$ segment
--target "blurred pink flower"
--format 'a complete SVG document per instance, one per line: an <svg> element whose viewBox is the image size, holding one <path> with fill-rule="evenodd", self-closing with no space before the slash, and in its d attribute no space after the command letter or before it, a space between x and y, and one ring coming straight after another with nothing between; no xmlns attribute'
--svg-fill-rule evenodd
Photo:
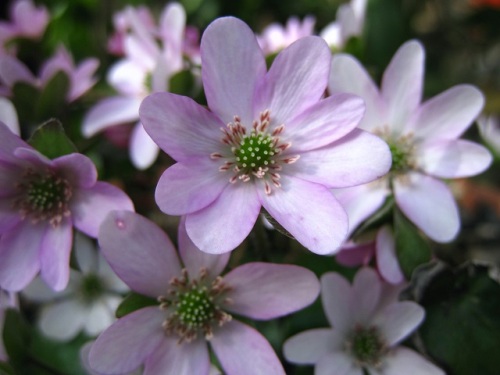
<svg viewBox="0 0 500 375"><path fill-rule="evenodd" d="M257 40L261 48L265 55L268 55L277 53L302 37L313 35L315 22L315 18L311 16L307 16L301 21L296 17L289 18L285 26L278 23L273 23L265 27L261 34L257 36Z"/></svg>
<svg viewBox="0 0 500 375"><path fill-rule="evenodd" d="M126 194L111 184L97 181L97 171L91 160L82 154L74 153L62 156L51 160L41 154L10 131L4 124L0 122L0 288L11 291L19 291L29 284L40 270L42 278L53 290L60 291L66 287L69 277L69 259L73 236L73 226L91 237L96 237L100 223L108 212L113 209L133 209L133 204Z"/></svg>
<svg viewBox="0 0 500 375"><path fill-rule="evenodd" d="M247 263L233 269L223 277L218 275L225 269L230 254L214 255L205 253L196 248L187 235L183 219L180 224L178 238L180 258L168 237L156 224L135 213L123 211L113 211L106 219L100 229L99 242L104 255L115 272L135 292L158 299L160 305L144 307L121 318L97 338L90 351L89 361L91 366L97 373L112 374L128 373L143 364L147 375L174 375L185 374L208 375L211 370L208 343L210 345L225 373L229 375L285 375L281 364L269 343L257 330L232 318L232 313L252 319L267 320L286 315L303 308L313 302L319 294L319 283L313 272L299 266L267 263Z"/></svg>
<svg viewBox="0 0 500 375"><path fill-rule="evenodd" d="M288 339L283 346L284 356L288 361L299 364L315 365L315 375L329 375L333 374L352 375L363 375L365 369L371 375L445 375L443 371L416 352L398 344L408 337L424 319L424 309L413 301L397 301L397 288L386 286L375 272L369 268L362 268L357 272L352 285L338 273L325 273L321 279L321 293L324 311L332 328L318 328L300 333Z"/></svg>
<svg viewBox="0 0 500 375"><path fill-rule="evenodd" d="M364 26L367 0L351 0L349 3L341 4L338 9L336 15L336 20L328 25L320 32L320 36L324 39L331 48L342 49L350 38L356 36L361 36Z"/></svg>

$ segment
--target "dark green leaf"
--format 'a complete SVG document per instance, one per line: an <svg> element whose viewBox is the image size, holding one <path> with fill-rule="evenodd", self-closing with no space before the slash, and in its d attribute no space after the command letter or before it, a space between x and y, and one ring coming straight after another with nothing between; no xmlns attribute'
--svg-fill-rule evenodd
<svg viewBox="0 0 500 375"><path fill-rule="evenodd" d="M179 72L175 74L170 78L169 87L168 91L176 94L183 95L189 95L192 93L194 86L194 77L190 71L185 70Z"/></svg>
<svg viewBox="0 0 500 375"><path fill-rule="evenodd" d="M77 152L76 148L69 138L65 134L62 124L57 119L50 119L39 127L36 130L28 142L33 147L48 158L53 159L71 153Z"/></svg>
<svg viewBox="0 0 500 375"><path fill-rule="evenodd" d="M15 107L21 124L33 124L37 122L36 115L36 103L38 102L39 92L37 88L27 83L23 82L18 82L13 86L12 91L12 97L11 99Z"/></svg>
<svg viewBox="0 0 500 375"><path fill-rule="evenodd" d="M31 328L22 315L17 310L11 309L6 310L3 333L3 340L5 348L11 364L15 368L23 366L28 357L27 347L29 347L31 340Z"/></svg>
<svg viewBox="0 0 500 375"><path fill-rule="evenodd" d="M428 242L414 225L396 208L394 211L394 230L396 251L400 266L407 279L411 279L412 274L415 269L422 264L428 263L431 259L431 249Z"/></svg>
<svg viewBox="0 0 500 375"><path fill-rule="evenodd" d="M47 83L40 94L36 109L36 114L39 121L44 121L49 118L54 117L60 117L66 108L66 97L69 91L70 84L68 76L64 72L60 71L55 74Z"/></svg>
<svg viewBox="0 0 500 375"><path fill-rule="evenodd" d="M0 375L15 375L14 371L12 368L9 364L4 362L0 362Z"/></svg>
<svg viewBox="0 0 500 375"><path fill-rule="evenodd" d="M149 306L159 305L156 299L146 296L133 292L131 292L121 303L118 307L115 314L117 318L120 318L139 309Z"/></svg>

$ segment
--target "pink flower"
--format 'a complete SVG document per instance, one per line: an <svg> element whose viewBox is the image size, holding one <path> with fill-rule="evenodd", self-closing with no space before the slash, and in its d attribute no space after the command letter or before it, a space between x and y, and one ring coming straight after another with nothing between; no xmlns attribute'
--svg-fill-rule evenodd
<svg viewBox="0 0 500 375"><path fill-rule="evenodd" d="M350 201L348 210L352 229L376 211L381 206L388 194L393 194L397 205L406 216L429 237L437 242L450 242L459 231L460 224L458 208L450 190L441 179L469 177L484 171L491 163L491 154L481 145L459 138L479 114L484 102L483 96L475 87L468 85L458 85L421 104L424 67L424 49L418 41L410 41L400 47L384 73L380 91L375 85L360 63L351 56L340 54L334 56L329 86L330 93L345 92L359 95L365 99L367 110L359 127L380 136L388 143L392 153L392 169L386 176L375 182L343 191L336 195L341 202Z"/></svg>
<svg viewBox="0 0 500 375"><path fill-rule="evenodd" d="M365 368L370 375L444 375L443 371L414 351L398 344L410 335L422 321L425 313L422 307L411 301L397 302L397 288L389 287L382 283L377 274L369 268L363 268L356 274L352 287L341 275L334 273L324 274L321 279L323 307L328 320L333 328L319 328L299 333L286 341L283 350L286 359L296 364L315 364L315 375L329 375L333 374L352 375L363 375Z"/></svg>
<svg viewBox="0 0 500 375"><path fill-rule="evenodd" d="M0 122L3 122L14 134L19 135L20 133L19 123L16 109L11 101L4 97L0 97Z"/></svg>
<svg viewBox="0 0 500 375"><path fill-rule="evenodd" d="M356 36L360 36L362 33L364 25L367 2L366 0L351 0L350 3L342 4L338 8L335 21L329 24L321 31L320 35L328 44L331 47L339 49L343 48L350 38Z"/></svg>
<svg viewBox="0 0 500 375"><path fill-rule="evenodd" d="M159 305L141 308L121 318L97 338L90 351L90 365L97 373L110 374L119 374L131 372L144 363L145 373L152 375L172 375L185 374L208 375L210 370L210 362L207 342L211 347L227 375L284 375L284 371L278 358L265 338L253 328L232 318L232 314L241 315L251 319L268 320L291 313L308 305L316 299L319 292L319 282L311 271L298 266L263 263L248 263L235 268L223 277L219 276L226 266L230 254L212 255L199 251L187 236L183 220L180 225L178 238L181 261L169 239L154 223L139 215L124 211L114 211L104 220L99 235L99 242L104 255L117 275L135 292L158 299Z"/></svg>
<svg viewBox="0 0 500 375"><path fill-rule="evenodd" d="M240 244L250 232L259 215L262 207L305 247L319 254L333 253L341 244L347 235L348 226L346 213L328 189L351 186L373 180L386 173L390 164L390 154L385 143L377 137L355 128L364 113L363 101L349 94L337 94L322 100L329 74L331 54L325 42L319 37L304 37L279 53L268 73L263 54L252 31L240 20L229 17L215 20L206 30L201 41L202 75L209 111L189 98L169 93L157 93L145 98L140 109L141 121L155 142L177 162L163 173L156 190L156 200L161 210L169 215L186 215L186 227L191 240L203 251L220 253L230 251Z"/></svg>
<svg viewBox="0 0 500 375"><path fill-rule="evenodd" d="M261 34L257 36L257 40L265 55L277 53L302 37L313 35L315 22L315 18L311 16L306 16L302 22L296 17L290 17L284 27L277 23L273 23L264 28Z"/></svg>
<svg viewBox="0 0 500 375"><path fill-rule="evenodd" d="M41 276L50 287L58 291L66 287L69 276L69 258L73 235L73 227L92 237L96 237L100 223L108 212L113 209L126 209L133 210L133 204L125 193L110 184L97 181L97 173L93 162L82 154L74 153L50 160L35 150L10 131L4 124L0 122L0 287L9 291L18 291L24 288L41 269Z"/></svg>
<svg viewBox="0 0 500 375"><path fill-rule="evenodd" d="M146 132L139 121L139 107L144 97L153 92L168 91L170 79L173 75L184 68L183 55L183 43L184 39L186 14L182 6L177 3L171 3L166 6L161 16L159 27L153 27L144 9L140 11L133 8L127 8L122 16L123 30L129 30L124 36L123 42L125 57L112 66L107 78L110 85L118 91L119 95L104 99L91 108L84 118L82 128L83 134L88 137L110 127L130 122L137 122L130 137L130 156L133 164L140 169L144 169L152 165L159 153L159 149Z"/></svg>

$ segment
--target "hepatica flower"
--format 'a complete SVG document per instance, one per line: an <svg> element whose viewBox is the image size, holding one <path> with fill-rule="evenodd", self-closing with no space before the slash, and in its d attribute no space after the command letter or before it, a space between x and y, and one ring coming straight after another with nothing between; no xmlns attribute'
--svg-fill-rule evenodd
<svg viewBox="0 0 500 375"><path fill-rule="evenodd" d="M475 87L468 85L457 85L421 104L424 67L424 49L418 41L410 41L400 47L384 73L380 90L375 85L360 63L351 56L340 54L333 58L329 89L331 93L346 92L359 95L365 99L367 110L360 127L382 137L389 145L392 155L392 166L390 171L382 180L336 194L340 201L350 201L350 221L354 224L360 223L381 206L386 196L392 192L401 211L429 237L438 242L449 242L457 235L460 226L458 208L450 190L441 179L463 178L475 175L485 170L491 164L491 155L484 146L459 138L479 114L483 106L483 96Z"/></svg>
<svg viewBox="0 0 500 375"><path fill-rule="evenodd" d="M143 364L145 373L151 375L174 375L185 374L208 375L210 370L208 343L215 354L225 373L229 375L274 375L285 374L280 361L265 338L257 330L232 318L235 314L258 320L268 320L294 312L312 303L319 293L319 282L311 271L298 266L263 263L249 263L236 267L224 276L220 276L228 261L229 253L219 255L207 254L198 250L187 236L183 220L179 228L178 243L181 261L169 239L153 222L132 212L114 211L108 215L100 229L99 242L104 255L120 278L134 291L158 299L159 305L141 308L121 318L99 336L91 348L89 359L90 365L97 373L108 374L128 373Z"/></svg>
<svg viewBox="0 0 500 375"><path fill-rule="evenodd" d="M331 56L328 46L320 37L304 37L279 53L268 73L263 54L250 28L238 19L229 17L216 20L206 29L201 42L202 78L209 109L202 107L189 98L169 93L157 93L145 98L140 109L141 121L155 142L177 162L163 173L156 190L156 201L163 212L173 215L186 215L186 228L189 236L201 251L220 253L230 251L240 244L252 229L262 207L304 246L317 253L324 254L334 252L346 237L348 224L345 212L328 188L351 186L373 180L386 173L390 165L390 154L385 143L377 137L355 128L364 113L363 101L349 94L337 94L322 100L328 78Z"/></svg>
<svg viewBox="0 0 500 375"><path fill-rule="evenodd" d="M97 236L99 226L105 215L112 209L126 209L133 210L133 204L126 194L119 189L108 183L97 181L97 173L92 161L83 155L76 153L62 156L51 160L42 155L10 131L4 124L0 122L0 287L10 291L18 291L24 288L41 269L41 277L53 290L63 290L69 279L69 258L72 242L73 226L91 237Z"/></svg>
<svg viewBox="0 0 500 375"><path fill-rule="evenodd" d="M299 364L315 364L315 375L330 375L334 374L351 375L363 375L365 370L371 375L444 375L444 372L416 352L398 344L414 331L424 318L424 311L422 307L411 301L398 302L394 289L384 285L373 270L363 267L356 275L352 286L338 273L325 273L321 279L321 293L324 310L328 320L333 328L319 328L300 333L287 340L284 345L284 357L291 362Z"/></svg>

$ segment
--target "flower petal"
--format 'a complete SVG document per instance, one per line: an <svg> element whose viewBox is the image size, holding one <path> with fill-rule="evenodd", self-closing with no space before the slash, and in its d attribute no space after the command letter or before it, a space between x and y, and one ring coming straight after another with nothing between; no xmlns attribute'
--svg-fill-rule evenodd
<svg viewBox="0 0 500 375"><path fill-rule="evenodd" d="M112 268L125 283L135 291L155 298L164 294L172 277L180 276L181 269L174 246L166 234L153 222L137 214L127 211L113 211L106 218L101 226L99 234L99 244L104 255Z"/></svg>
<svg viewBox="0 0 500 375"><path fill-rule="evenodd" d="M123 59L112 65L109 70L107 76L107 80L109 84L125 97L135 97L139 98L146 90L145 86L147 71L135 61L128 59Z"/></svg>
<svg viewBox="0 0 500 375"><path fill-rule="evenodd" d="M33 279L40 268L39 251L43 237L46 231L47 226L41 223L37 225L33 225L29 220L24 220L8 232L1 235L0 240L0 288L10 291L19 291L25 288Z"/></svg>
<svg viewBox="0 0 500 375"><path fill-rule="evenodd" d="M100 335L92 346L89 356L89 361L92 369L100 373L109 374L120 374L127 373L136 369L146 360L165 339L165 333L161 326L165 318L164 313L157 307L147 307L131 313L120 319Z"/></svg>
<svg viewBox="0 0 500 375"><path fill-rule="evenodd" d="M141 121L146 131L160 148L177 161L186 161L196 157L203 157L208 159L211 154L220 150L223 144L220 140L224 134L219 130L224 124L213 114L190 98L166 92L161 92L150 95L143 100L139 110Z"/></svg>
<svg viewBox="0 0 500 375"><path fill-rule="evenodd" d="M363 375L363 368L356 364L354 359L347 354L343 352L336 352L331 354L326 355L316 364L315 369L315 375Z"/></svg>
<svg viewBox="0 0 500 375"><path fill-rule="evenodd" d="M225 372L229 375L285 375L284 370L279 360L268 341L255 329L237 321L232 320L217 330L210 342L215 353Z"/></svg>
<svg viewBox="0 0 500 375"><path fill-rule="evenodd" d="M201 57L203 66L202 75L203 84L209 108L225 123L232 122L235 115L239 116L244 124L251 126L254 119L252 108L256 85L263 77L267 70L263 54L259 47L253 32L246 24L237 18L225 17L216 20L209 25L203 34L201 41Z"/></svg>
<svg viewBox="0 0 500 375"><path fill-rule="evenodd" d="M4 123L0 122L0 159L7 162L18 164L19 162L13 154L15 149L20 147L31 148L28 144L24 142L21 138L12 132L10 128L5 125Z"/></svg>
<svg viewBox="0 0 500 375"><path fill-rule="evenodd" d="M219 197L222 192L229 184L229 178L218 171L212 160L206 159L197 159L188 164L177 163L168 168L162 175L159 180L155 193L155 200L162 211L170 215L182 215L198 211L206 207ZM213 167L213 171L209 170Z"/></svg>
<svg viewBox="0 0 500 375"><path fill-rule="evenodd" d="M333 272L329 272L322 275L321 280L321 295L324 312L331 326L334 327L335 331L340 333L345 332L350 330L353 323L351 304L352 306L351 286L345 278L339 274Z"/></svg>
<svg viewBox="0 0 500 375"><path fill-rule="evenodd" d="M424 60L425 54L423 46L417 41L413 40L402 45L395 54L384 73L381 86L381 94L387 105L387 120L391 128L403 129L412 113L417 109L420 104L422 96L422 88L424 73Z"/></svg>
<svg viewBox="0 0 500 375"><path fill-rule="evenodd" d="M212 204L201 210L186 216L186 228L188 235L196 246L201 250L213 254L219 254L230 251L234 249L243 242L252 229L259 215L261 205L258 198L255 186L251 183L237 182L234 184L229 184Z"/></svg>
<svg viewBox="0 0 500 375"><path fill-rule="evenodd" d="M414 302L410 301L403 301L390 304L380 310L376 316L372 321L372 324L378 327L388 346L393 346L405 339L408 335L414 331L423 320L425 315L425 311L421 306Z"/></svg>
<svg viewBox="0 0 500 375"><path fill-rule="evenodd" d="M419 167L423 169L426 173L436 177L447 178L458 178L469 177L480 173L489 167L492 161L492 155L485 147L476 143L464 140L457 140L447 141L440 140L426 143L419 148L418 159Z"/></svg>
<svg viewBox="0 0 500 375"><path fill-rule="evenodd" d="M318 102L323 95L328 81L331 59L331 53L324 40L316 36L306 36L293 43L278 54L256 93L254 108L254 116L263 111L270 110L271 126L278 126L287 122Z"/></svg>
<svg viewBox="0 0 500 375"><path fill-rule="evenodd" d="M283 352L284 356L288 361L299 364L316 364L323 356L328 355L334 352L342 350L342 337L336 334L332 329L322 328L318 328L302 332L286 340L283 346Z"/></svg>
<svg viewBox="0 0 500 375"><path fill-rule="evenodd" d="M29 84L35 86L37 81L29 69L21 62L17 59L11 56L5 55L0 58L0 79L6 86L10 88L14 86L17 82L24 82Z"/></svg>
<svg viewBox="0 0 500 375"><path fill-rule="evenodd" d="M344 54L336 54L333 58L328 87L329 93L349 93L357 95L364 99L366 107L365 115L359 126L360 128L371 131L378 127L384 125L386 116L385 113L386 106L380 95L377 87L362 65L352 56Z"/></svg>
<svg viewBox="0 0 500 375"><path fill-rule="evenodd" d="M364 326L369 324L379 301L382 288L381 281L377 273L372 268L366 267L362 267L356 274L352 286L352 319L357 324Z"/></svg>
<svg viewBox="0 0 500 375"><path fill-rule="evenodd" d="M4 97L0 97L0 122L3 122L14 134L19 135L20 133L18 118L16 109L15 108L11 101Z"/></svg>
<svg viewBox="0 0 500 375"><path fill-rule="evenodd" d="M62 341L68 341L76 336L82 329L87 318L88 309L77 299L71 299L67 300L63 300L52 304L46 305L42 308L39 324L41 331L47 336L54 339Z"/></svg>
<svg viewBox="0 0 500 375"><path fill-rule="evenodd" d="M267 320L286 315L301 309L311 304L319 296L320 286L314 273L305 268L293 265L273 264L255 262L242 265L234 269L223 278L232 289L226 295L233 301L226 306L225 310L258 320Z"/></svg>
<svg viewBox="0 0 500 375"><path fill-rule="evenodd" d="M178 243L180 256L189 274L193 277L198 274L203 267L207 270L210 277L214 278L220 275L226 266L229 260L230 252L219 254L209 254L198 249L191 240L187 234L185 226L185 217L182 217L178 228Z"/></svg>
<svg viewBox="0 0 500 375"><path fill-rule="evenodd" d="M341 251L336 254L336 260L339 264L350 267L354 267L368 264L372 258L374 253L374 242L369 242L367 243L359 244L349 243L342 247Z"/></svg>
<svg viewBox="0 0 500 375"><path fill-rule="evenodd" d="M94 185L97 179L97 171L93 162L87 157L78 153L74 153L66 155L57 158L52 161L53 165L69 180L74 187L90 188Z"/></svg>
<svg viewBox="0 0 500 375"><path fill-rule="evenodd" d="M325 99L320 101L303 112L298 116L286 123L286 132L288 137L292 140L293 150L305 151L319 148L329 144L343 137L358 125L363 116L365 108L363 100L356 96L343 93L336 93Z"/></svg>
<svg viewBox="0 0 500 375"><path fill-rule="evenodd" d="M0 199L0 235L9 231L15 226L22 220L19 211L14 208L12 199ZM0 173L3 171L0 167ZM0 176L0 181L2 178Z"/></svg>
<svg viewBox="0 0 500 375"><path fill-rule="evenodd" d="M109 298L103 295L100 300L95 301L92 305L88 307L88 311L86 315L85 323L83 328L86 334L90 336L96 336L111 325L115 321L115 317L114 310L111 310L108 305L108 303L103 300ZM110 297L114 299L120 299L115 297ZM116 305L118 308L119 301Z"/></svg>
<svg viewBox="0 0 500 375"><path fill-rule="evenodd" d="M282 179L282 187L274 190L270 196L259 190L260 197L263 205L267 212L306 248L318 254L330 254L339 249L347 234L348 228L348 222L347 215L332 193L323 186L296 178Z"/></svg>
<svg viewBox="0 0 500 375"><path fill-rule="evenodd" d="M384 226L377 232L376 247L376 255L377 267L382 277L388 282L392 284L398 284L404 281L405 279L400 266L396 253L394 236L389 226Z"/></svg>
<svg viewBox="0 0 500 375"><path fill-rule="evenodd" d="M61 291L67 286L69 278L69 264L70 252L72 247L73 237L73 229L70 219L66 218L56 227L49 226L46 231L40 247L40 265L42 278L50 287L56 291Z"/></svg>
<svg viewBox="0 0 500 375"><path fill-rule="evenodd" d="M133 204L129 197L121 190L115 186L105 182L97 181L94 186L88 189L80 189L75 192L71 203L71 211L75 227L84 233L92 237L96 238L99 231L99 227L102 222L108 213L113 210L134 210Z"/></svg>
<svg viewBox="0 0 500 375"><path fill-rule="evenodd" d="M391 154L386 143L376 136L360 129L355 129L345 137L323 148L303 153L298 161L288 168L292 170L298 177L333 188L341 188L353 186L373 181L383 176L389 171L392 161Z"/></svg>
<svg viewBox="0 0 500 375"><path fill-rule="evenodd" d="M150 137L143 128L142 124L138 123L134 128L131 135L130 142L130 155L133 165L137 168L142 170L147 168L152 165L157 158L159 153L159 148Z"/></svg>
<svg viewBox="0 0 500 375"><path fill-rule="evenodd" d="M394 191L397 204L406 216L429 237L436 242L444 243L453 240L459 231L460 225L459 212L453 196L449 188L442 182L432 177L414 173L404 176L403 180L397 179L394 180Z"/></svg>
<svg viewBox="0 0 500 375"><path fill-rule="evenodd" d="M478 89L470 85L457 85L438 95L422 104L416 113L410 120L408 124L407 130L413 132L417 138L433 140L434 139L447 139L449 140L458 138L470 125L479 114L483 107L484 103L484 97Z"/></svg>
<svg viewBox="0 0 500 375"><path fill-rule="evenodd" d="M185 374L208 375L210 370L210 360L206 341L202 338L189 343L183 342L180 346L177 342L177 339L172 337L166 337L151 355L149 355L146 361L144 371L144 375L178 375Z"/></svg>
<svg viewBox="0 0 500 375"><path fill-rule="evenodd" d="M383 375L400 375L404 373L406 375L445 375L445 372L416 352L410 349L403 347L398 347L389 353L389 355L386 360L383 367Z"/></svg>
<svg viewBox="0 0 500 375"><path fill-rule="evenodd" d="M109 127L135 121L139 118L139 107L141 102L141 98L121 97L110 97L99 102L93 107L92 107L83 120L82 128L82 132L85 137L90 137L103 130Z"/></svg>

